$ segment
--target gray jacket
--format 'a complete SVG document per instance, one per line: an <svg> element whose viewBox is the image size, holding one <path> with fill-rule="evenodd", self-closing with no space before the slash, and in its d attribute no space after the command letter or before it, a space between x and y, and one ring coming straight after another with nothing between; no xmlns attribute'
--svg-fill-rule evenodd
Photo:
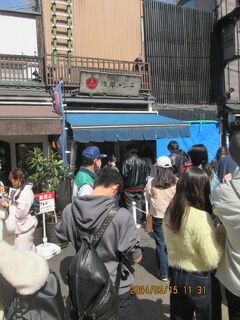
<svg viewBox="0 0 240 320"><path fill-rule="evenodd" d="M102 237L96 249L97 253L104 263L108 270L113 283L115 282L119 257L119 252L123 253L128 258L131 263L133 263L133 259L140 257L142 254L139 235L138 235L133 218L129 211L123 208L120 208L105 232ZM93 230L103 221L107 214L107 209L115 207L115 199L110 197L102 196L94 196L91 195L87 196L74 198L72 204L69 204L64 210L62 216L62 221L56 226L56 234L58 238L64 241L70 241L76 248L77 238L77 229L92 235ZM134 282L133 274L129 273L127 280L121 280L120 285L119 294L123 294L129 290L129 286ZM73 215L75 217L76 225L74 221Z"/></svg>
<svg viewBox="0 0 240 320"><path fill-rule="evenodd" d="M226 236L225 253L223 258L220 263L217 271L216 276L225 287L235 295L240 296L240 201L229 182L227 182L219 185L215 190L212 197L214 213L220 218L226 231ZM233 177L232 183L240 194L240 170Z"/></svg>

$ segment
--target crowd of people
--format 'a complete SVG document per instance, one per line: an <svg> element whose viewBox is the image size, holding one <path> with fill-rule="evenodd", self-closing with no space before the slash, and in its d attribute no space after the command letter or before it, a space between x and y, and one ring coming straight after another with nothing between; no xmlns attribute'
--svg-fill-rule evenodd
<svg viewBox="0 0 240 320"><path fill-rule="evenodd" d="M169 282L170 296L170 318L174 320L192 320L195 312L196 319L217 320L222 319L221 311L222 295L221 285L224 288L228 306L230 320L240 319L240 175L239 171L240 161L240 132L231 137L229 149L222 147L217 151L215 159L209 164L207 148L202 144L193 145L187 152L180 150L177 141L171 141L168 145L169 155L158 157L155 161L146 154L140 158L135 144L127 145L126 157L120 169L116 164L118 159L113 155L102 154L97 146L86 147L82 152L82 161L73 183L73 195L71 203L63 210L61 222L56 226L56 234L60 241L70 241L75 249L79 248L79 232L89 237L105 223L111 210L115 209L116 213L100 240L96 248L97 254L104 263L113 283L115 283L120 260L124 257L119 288L119 319L129 319L128 315L133 313L131 301L130 288L134 281L131 265L142 261L143 252L137 228L144 225L146 219L144 193L149 203L149 214L152 218L153 232L156 245L156 257L159 281ZM19 250L34 253L33 235L37 222L36 217L29 213L34 197L31 184L29 184L21 169L15 169L10 174L9 179L16 191L12 202L8 202L2 197L0 203L0 240L4 238L3 229L12 230L15 250ZM132 213L132 202L136 202L137 212L137 220L135 225ZM0 296L0 319L5 310ZM76 312L72 308L71 313L72 319L78 319ZM103 157L107 159L107 163L101 170ZM0 184L0 192L4 195L4 186ZM0 270L0 274L4 277L4 273Z"/></svg>

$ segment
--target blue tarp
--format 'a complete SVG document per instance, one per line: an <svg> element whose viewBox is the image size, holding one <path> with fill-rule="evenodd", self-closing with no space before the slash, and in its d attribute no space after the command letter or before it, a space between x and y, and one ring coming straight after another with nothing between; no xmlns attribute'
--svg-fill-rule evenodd
<svg viewBox="0 0 240 320"><path fill-rule="evenodd" d="M174 140L178 142L181 149L187 152L193 144L203 144L207 147L209 156L209 161L214 160L217 150L220 146L220 132L219 123L215 122L216 121L210 122L211 121L205 122L194 122L196 121L190 123L190 137L185 138L167 139L157 139L157 157L164 155L169 155L169 152L167 148L168 143L172 140Z"/></svg>
<svg viewBox="0 0 240 320"><path fill-rule="evenodd" d="M183 138L189 136L189 125L179 120L161 116L155 113L106 113L102 112L96 113L81 113L78 112L74 113L66 113L66 121L70 124L73 131L73 139L78 142L87 143L91 141L95 142L114 141L150 140L155 140L158 138L171 138L171 139L179 137Z"/></svg>

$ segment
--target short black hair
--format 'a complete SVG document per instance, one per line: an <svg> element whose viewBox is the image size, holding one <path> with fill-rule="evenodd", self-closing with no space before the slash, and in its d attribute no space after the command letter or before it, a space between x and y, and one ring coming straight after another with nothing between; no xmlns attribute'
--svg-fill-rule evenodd
<svg viewBox="0 0 240 320"><path fill-rule="evenodd" d="M113 169L109 168L106 167L98 171L95 178L94 184L94 188L98 186L102 186L106 188L107 188L113 185L119 185L118 190L118 194L122 192L123 186L123 179L120 173Z"/></svg>
<svg viewBox="0 0 240 320"><path fill-rule="evenodd" d="M137 150L137 146L134 144L129 144L128 146L127 144L126 150L129 151L133 149Z"/></svg>
<svg viewBox="0 0 240 320"><path fill-rule="evenodd" d="M81 161L81 165L84 166L88 166L93 165L94 161L94 160L91 159L84 156L82 156Z"/></svg>
<svg viewBox="0 0 240 320"><path fill-rule="evenodd" d="M192 146L188 152L188 154L190 158L193 165L193 166L197 166L201 165L203 166L206 164L208 164L208 151L205 145L201 144L196 144Z"/></svg>
<svg viewBox="0 0 240 320"><path fill-rule="evenodd" d="M179 145L177 141L170 141L167 146L167 147L170 152L179 150Z"/></svg>
<svg viewBox="0 0 240 320"><path fill-rule="evenodd" d="M229 148L229 152L234 161L240 166L240 131L238 131L234 133L230 140Z"/></svg>

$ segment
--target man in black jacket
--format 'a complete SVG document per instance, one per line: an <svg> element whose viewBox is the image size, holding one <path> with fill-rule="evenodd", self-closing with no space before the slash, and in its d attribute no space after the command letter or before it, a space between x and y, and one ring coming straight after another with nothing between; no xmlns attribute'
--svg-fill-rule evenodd
<svg viewBox="0 0 240 320"><path fill-rule="evenodd" d="M146 184L147 172L146 164L144 160L138 157L137 152L137 147L133 144L129 144L126 149L127 153L127 159L123 163L122 169L122 173L124 178L124 190L123 194L124 198L124 205L128 210L132 211L132 201L136 202L137 212L137 220L138 228L145 220L145 214L139 210L143 210L144 204L144 189Z"/></svg>
<svg viewBox="0 0 240 320"><path fill-rule="evenodd" d="M180 170L180 169L183 164L187 161L187 158L185 154L182 150L179 150L179 145L177 141L170 141L167 147L170 152L169 159L170 157L172 164L173 168L173 172L178 178Z"/></svg>

